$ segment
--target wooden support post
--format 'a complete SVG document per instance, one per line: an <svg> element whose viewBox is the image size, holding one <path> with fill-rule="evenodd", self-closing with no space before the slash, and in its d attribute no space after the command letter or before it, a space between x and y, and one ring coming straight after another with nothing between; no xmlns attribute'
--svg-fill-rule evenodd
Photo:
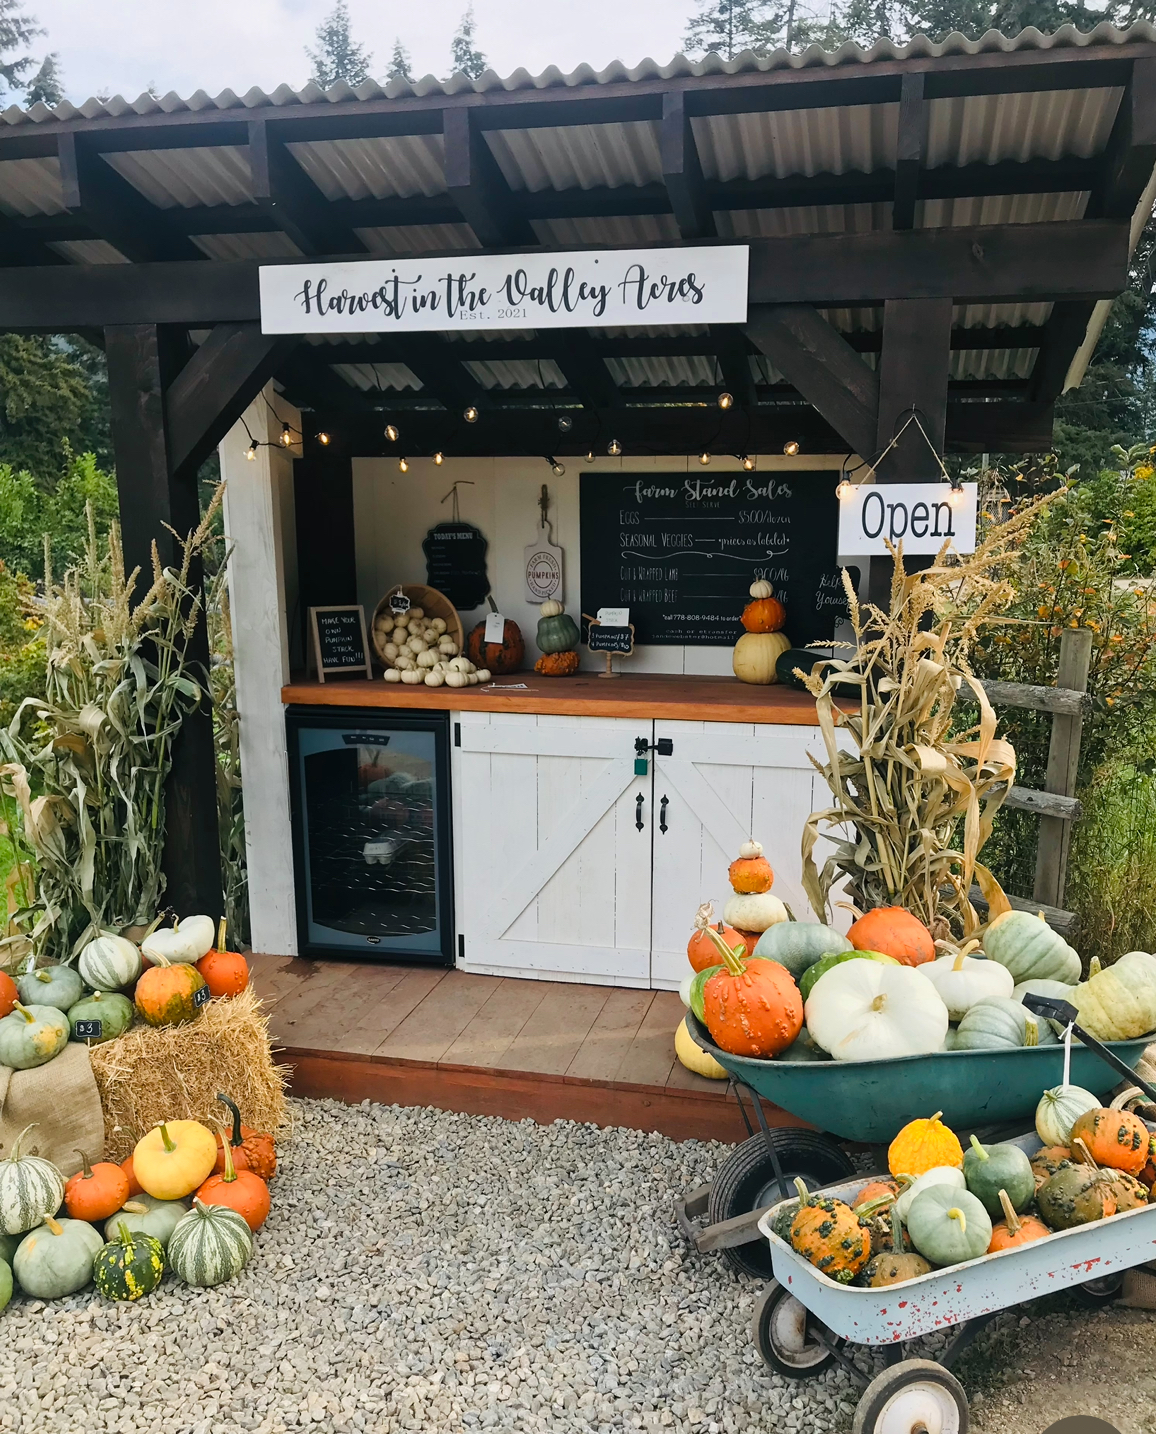
<svg viewBox="0 0 1156 1434"><path fill-rule="evenodd" d="M1072 821L1050 815L1040 815L1036 870L1033 894L1036 901L1059 908L1063 908ZM1046 792L1073 798L1076 789L1082 728L1082 710L1073 714L1053 715L1045 788ZM1061 636L1056 687L1082 693L1087 691L1093 634L1089 628L1066 629Z"/></svg>

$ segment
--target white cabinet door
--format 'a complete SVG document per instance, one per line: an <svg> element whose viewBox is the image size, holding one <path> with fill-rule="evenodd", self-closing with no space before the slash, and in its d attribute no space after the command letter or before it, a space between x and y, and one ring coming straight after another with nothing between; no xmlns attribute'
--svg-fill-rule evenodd
<svg viewBox="0 0 1156 1434"><path fill-rule="evenodd" d="M649 985L652 839L651 778L634 776L635 738L651 733L650 721L471 712L454 714L453 768L457 931L464 941L458 964L469 971L546 976L641 986ZM641 831L637 827L638 797L642 796Z"/></svg>
<svg viewBox="0 0 1156 1434"><path fill-rule="evenodd" d="M720 918L730 891L726 873L742 842L752 836L761 843L775 872L774 893L790 905L798 920L814 919L801 885L801 840L804 823L827 789L807 758L810 752L821 758L822 746L818 728L770 725L655 721L655 743L668 738L673 744L672 756L656 755L654 766L655 829L651 985L675 989L687 972L686 948L698 904L711 899Z"/></svg>

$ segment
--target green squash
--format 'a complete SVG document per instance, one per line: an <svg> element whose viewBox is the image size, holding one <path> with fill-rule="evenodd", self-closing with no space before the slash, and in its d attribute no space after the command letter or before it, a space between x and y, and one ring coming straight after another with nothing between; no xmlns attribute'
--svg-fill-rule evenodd
<svg viewBox="0 0 1156 1434"><path fill-rule="evenodd" d="M945 1034L943 1044L941 1049L944 1051L953 1051L958 1049L958 1028L950 1024Z"/></svg>
<svg viewBox="0 0 1156 1434"><path fill-rule="evenodd" d="M1014 910L997 918L984 936L983 948L988 958L999 962L1008 968L1017 984L1036 979L1045 979L1073 984L1080 979L1081 965L1078 953L1040 917L1027 912Z"/></svg>
<svg viewBox="0 0 1156 1434"><path fill-rule="evenodd" d="M108 1299L116 1301L135 1301L152 1292L160 1282L165 1266L164 1250L159 1240L147 1235L130 1231L122 1221L119 1225L118 1236L103 1246L96 1255L93 1270L94 1282L99 1293Z"/></svg>
<svg viewBox="0 0 1156 1434"><path fill-rule="evenodd" d="M762 933L753 952L754 956L775 961L784 966L797 981L809 967L826 955L845 953L851 950L851 944L846 937L824 924L790 921L776 923Z"/></svg>
<svg viewBox="0 0 1156 1434"><path fill-rule="evenodd" d="M561 605L555 602L549 602L542 605L543 616L538 621L536 632L536 644L543 653L552 653L576 650L580 641L580 631L573 618L561 609Z"/></svg>
<svg viewBox="0 0 1156 1434"><path fill-rule="evenodd" d="M1114 1196L1111 1190L1110 1177L1095 1167L1082 1164L1064 1164L1043 1183L1035 1195L1041 1217L1053 1230L1064 1230L1102 1219L1109 1205L1114 1212Z"/></svg>
<svg viewBox="0 0 1156 1434"><path fill-rule="evenodd" d="M116 1238L122 1225L131 1233L155 1238L165 1251L173 1232L182 1218L189 1213L190 1205L186 1200L162 1200L140 1191L106 1222L104 1229L106 1239L112 1241Z"/></svg>
<svg viewBox="0 0 1156 1434"><path fill-rule="evenodd" d="M17 985L20 1001L27 1006L42 1005L65 1011L83 995L83 982L78 972L72 967L61 965L50 965L27 973L18 980Z"/></svg>
<svg viewBox="0 0 1156 1434"><path fill-rule="evenodd" d="M709 978L724 968L720 965L709 967L702 971L691 972L680 985L680 996L684 1004L696 1017L700 1022L704 1022L704 1012L703 989Z"/></svg>
<svg viewBox="0 0 1156 1434"><path fill-rule="evenodd" d="M18 1001L14 1010L0 1020L0 1066L7 1066L16 1070L28 1070L45 1064L56 1056L68 1042L70 1029L68 1019L62 1010L44 1005L26 1006Z"/></svg>
<svg viewBox="0 0 1156 1434"><path fill-rule="evenodd" d="M941 1185L935 1185L922 1191L911 1204L907 1214L908 1237L920 1254L937 1266L950 1266L977 1258L986 1252L992 1236L992 1225L988 1213L978 1198L970 1192Z"/></svg>
<svg viewBox="0 0 1156 1434"><path fill-rule="evenodd" d="M971 1148L964 1154L963 1171L968 1190L979 1199L990 1216L1001 1219L1003 1212L999 1192L1005 1191L1016 1213L1022 1212L1035 1196L1035 1182L1029 1156L1015 1144L1001 1143L984 1147L973 1132L970 1138Z"/></svg>
<svg viewBox="0 0 1156 1434"><path fill-rule="evenodd" d="M0 1230L9 1235L19 1235L39 1225L44 1218L56 1214L64 1200L65 1180L60 1170L51 1162L40 1157L22 1154L23 1142L35 1125L30 1125L17 1137L7 1158L0 1162Z"/></svg>
<svg viewBox="0 0 1156 1434"><path fill-rule="evenodd" d="M95 1045L117 1038L129 1029L135 1016L135 1007L127 996L97 990L70 1007L67 1013L72 1040L88 1040ZM77 1034L77 1022L86 1022L86 1034ZM94 1029L90 1023L97 1023L97 1034L89 1034Z"/></svg>
<svg viewBox="0 0 1156 1434"><path fill-rule="evenodd" d="M13 1277L11 1269L7 1261L0 1259L0 1311L1 1313L10 1301L13 1289Z"/></svg>
<svg viewBox="0 0 1156 1434"><path fill-rule="evenodd" d="M98 1232L87 1222L71 1219L56 1220L49 1216L45 1222L25 1236L15 1255L13 1270L17 1282L24 1293L38 1299L56 1299L78 1292L91 1282L93 1275L93 1261L103 1243Z"/></svg>
<svg viewBox="0 0 1156 1434"><path fill-rule="evenodd" d="M207 1205L197 1199L191 1211L180 1220L170 1239L167 1251L169 1266L187 1284L202 1287L211 1287L235 1278L244 1268L252 1254L253 1242L249 1226L240 1214L225 1206Z"/></svg>
<svg viewBox="0 0 1156 1434"><path fill-rule="evenodd" d="M986 997L970 1008L958 1024L954 1050L980 1050L1017 1049L1029 1045L1056 1045L1057 1038L1049 1022L1030 1013L1014 997Z"/></svg>
<svg viewBox="0 0 1156 1434"><path fill-rule="evenodd" d="M828 971L843 962L855 959L867 959L886 964L900 964L891 956L877 952L854 950L852 949L825 955L804 970L798 981L800 993L805 1003L817 981Z"/></svg>

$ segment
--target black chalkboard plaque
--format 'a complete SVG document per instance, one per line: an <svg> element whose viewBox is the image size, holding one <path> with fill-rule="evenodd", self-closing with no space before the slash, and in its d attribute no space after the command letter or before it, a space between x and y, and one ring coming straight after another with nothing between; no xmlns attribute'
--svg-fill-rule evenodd
<svg viewBox="0 0 1156 1434"><path fill-rule="evenodd" d="M739 621L752 581L766 579L787 608L786 632L795 647L832 638L836 619L846 616L846 603L836 559L838 507L833 474L823 471L732 474L668 473L580 475L581 607L589 613L603 606L629 606L638 644L732 646L743 632Z"/></svg>
<svg viewBox="0 0 1156 1434"><path fill-rule="evenodd" d="M634 648L634 626L608 626L592 621L589 625L587 644L590 651L595 651L631 654Z"/></svg>
<svg viewBox="0 0 1156 1434"><path fill-rule="evenodd" d="M428 584L444 594L458 610L473 610L482 604L490 590L486 564L487 540L478 528L465 522L453 521L438 524L429 531L422 545L426 558Z"/></svg>
<svg viewBox="0 0 1156 1434"><path fill-rule="evenodd" d="M327 675L362 673L368 678L373 676L367 640L364 613L360 605L343 606L311 607L309 613L313 639L314 661L319 680L324 682Z"/></svg>

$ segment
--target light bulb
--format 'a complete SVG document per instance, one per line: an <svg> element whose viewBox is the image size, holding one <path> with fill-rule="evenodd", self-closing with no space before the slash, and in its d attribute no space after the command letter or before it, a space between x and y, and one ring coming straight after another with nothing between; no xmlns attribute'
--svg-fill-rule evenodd
<svg viewBox="0 0 1156 1434"><path fill-rule="evenodd" d="M434 453L434 461L435 465L440 466L444 463L444 454L440 451Z"/></svg>
<svg viewBox="0 0 1156 1434"><path fill-rule="evenodd" d="M837 486L836 491L837 498L841 501L850 497L854 491L854 486L848 479L843 478Z"/></svg>
<svg viewBox="0 0 1156 1434"><path fill-rule="evenodd" d="M723 410L728 410L734 405L734 397L730 392L725 390L719 394L717 399L718 407Z"/></svg>
<svg viewBox="0 0 1156 1434"><path fill-rule="evenodd" d="M620 456L622 452L622 448L621 444L616 438L612 438L607 445L607 452L609 456L614 457Z"/></svg>
<svg viewBox="0 0 1156 1434"><path fill-rule="evenodd" d="M255 461L258 451L259 445L257 440L252 440L246 452L246 457L248 461Z"/></svg>
<svg viewBox="0 0 1156 1434"><path fill-rule="evenodd" d="M952 483L947 497L947 501L951 507L956 507L965 500L966 495L962 487Z"/></svg>
<svg viewBox="0 0 1156 1434"><path fill-rule="evenodd" d="M557 477L564 476L566 470L564 464L555 459L551 465L553 475Z"/></svg>
<svg viewBox="0 0 1156 1434"><path fill-rule="evenodd" d="M785 456L796 456L800 450L800 446L798 441L792 439L783 444L783 452Z"/></svg>
<svg viewBox="0 0 1156 1434"><path fill-rule="evenodd" d="M708 466L711 461L711 456L709 452L703 451L699 456L699 462L701 466Z"/></svg>
<svg viewBox="0 0 1156 1434"><path fill-rule="evenodd" d="M399 459L399 470L403 473L408 472L409 467L407 459L404 456Z"/></svg>
<svg viewBox="0 0 1156 1434"><path fill-rule="evenodd" d="M331 441L331 436L327 431L322 431L317 434L317 441L323 446L328 446Z"/></svg>
<svg viewBox="0 0 1156 1434"><path fill-rule="evenodd" d="M282 430L279 441L282 446L286 447L290 447L293 441L290 427L288 423L283 423Z"/></svg>
<svg viewBox="0 0 1156 1434"><path fill-rule="evenodd" d="M391 442L397 442L399 436L399 432L396 426L391 423L385 426L384 433L385 438Z"/></svg>
<svg viewBox="0 0 1156 1434"><path fill-rule="evenodd" d="M756 466L756 459L749 455L741 455L741 463L744 470L749 472L755 470Z"/></svg>
<svg viewBox="0 0 1156 1434"><path fill-rule="evenodd" d="M585 456L585 463L591 464L595 462L595 455L591 449Z"/></svg>
<svg viewBox="0 0 1156 1434"><path fill-rule="evenodd" d="M562 434L568 434L572 431L573 425L573 421L571 417L567 415L560 415L557 420L558 431Z"/></svg>
<svg viewBox="0 0 1156 1434"><path fill-rule="evenodd" d="M465 408L463 415L466 422L472 423L476 422L479 416L479 411L477 407L471 404Z"/></svg>

